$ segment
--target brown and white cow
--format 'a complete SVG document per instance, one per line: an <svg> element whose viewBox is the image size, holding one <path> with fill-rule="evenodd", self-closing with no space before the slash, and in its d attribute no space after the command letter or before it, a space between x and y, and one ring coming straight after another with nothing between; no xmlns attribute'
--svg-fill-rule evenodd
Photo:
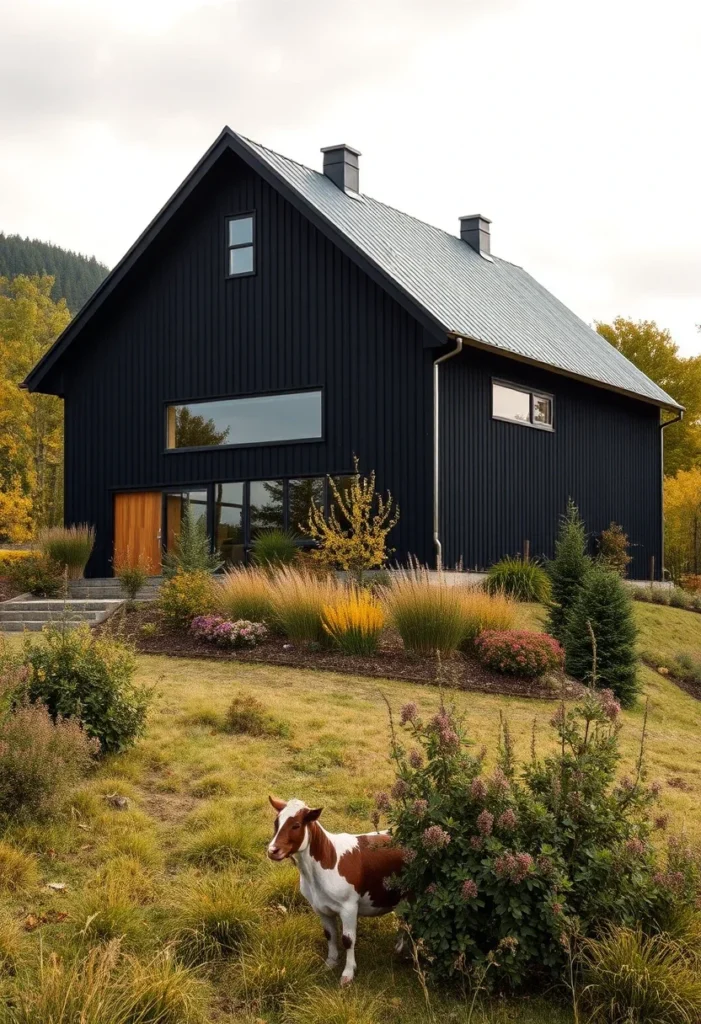
<svg viewBox="0 0 701 1024"><path fill-rule="evenodd" d="M397 889L386 889L384 883L389 876L400 874L402 867L402 851L391 845L391 837L385 832L356 835L344 833L334 834L328 832L317 822L323 808L311 809L300 799L292 799L286 802L270 796L270 803L277 812L274 835L268 847L268 857L275 862L291 858L300 870L300 890L321 920L328 943L327 967L335 967L339 957L336 927L337 917L341 920L343 946L346 950L346 961L341 980L342 987L353 981L356 968L355 950L358 916L377 916L391 912L401 897Z"/></svg>

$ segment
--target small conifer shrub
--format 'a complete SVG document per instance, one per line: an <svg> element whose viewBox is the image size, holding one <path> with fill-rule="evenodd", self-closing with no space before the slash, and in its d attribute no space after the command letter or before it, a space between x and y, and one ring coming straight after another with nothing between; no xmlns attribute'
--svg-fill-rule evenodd
<svg viewBox="0 0 701 1024"><path fill-rule="evenodd" d="M575 502L570 498L565 515L561 520L555 547L555 558L548 566L551 583L551 601L546 630L564 645L566 636L568 615L592 563L587 554L587 539L584 525Z"/></svg>
<svg viewBox="0 0 701 1024"><path fill-rule="evenodd" d="M637 679L636 629L631 598L619 575L603 566L597 565L590 569L572 607L568 620L565 643L567 672L583 682L611 689L625 707L631 706L635 701L639 689Z"/></svg>

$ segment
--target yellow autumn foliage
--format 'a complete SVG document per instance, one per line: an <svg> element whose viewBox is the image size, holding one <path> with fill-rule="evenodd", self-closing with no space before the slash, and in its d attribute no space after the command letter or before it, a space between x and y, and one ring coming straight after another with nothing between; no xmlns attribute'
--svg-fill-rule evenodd
<svg viewBox="0 0 701 1024"><path fill-rule="evenodd" d="M701 574L701 468L696 467L692 469L679 471L674 477L666 477L664 484L665 551L665 567L674 580L679 580L683 574Z"/></svg>
<svg viewBox="0 0 701 1024"><path fill-rule="evenodd" d="M385 621L383 609L370 591L351 586L345 599L323 608L323 628L342 651L351 654L372 654L376 650Z"/></svg>
<svg viewBox="0 0 701 1024"><path fill-rule="evenodd" d="M354 473L342 489L333 478L329 477L329 486L332 496L328 515L312 500L308 523L299 527L320 545L312 557L325 568L346 570L359 578L365 570L383 567L391 551L387 546L387 536L399 520L399 509L395 506L390 492L384 499L375 489L375 471L365 478L360 475L358 458L354 457Z"/></svg>

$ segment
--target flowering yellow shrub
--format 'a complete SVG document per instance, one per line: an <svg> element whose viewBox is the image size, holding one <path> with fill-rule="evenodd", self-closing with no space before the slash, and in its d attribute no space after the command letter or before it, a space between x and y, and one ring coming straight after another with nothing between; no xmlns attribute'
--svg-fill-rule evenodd
<svg viewBox="0 0 701 1024"><path fill-rule="evenodd" d="M383 611L371 592L354 588L349 590L347 598L333 605L323 607L323 626L325 631L344 652L349 654L370 655L376 651L385 620Z"/></svg>
<svg viewBox="0 0 701 1024"><path fill-rule="evenodd" d="M307 524L299 527L318 543L319 547L311 556L325 568L347 570L359 579L365 570L382 567L391 551L387 547L387 536L399 520L399 509L395 506L390 492L385 499L375 491L375 471L367 478L360 475L358 458L354 457L355 472L342 490L332 478L328 478L332 498L328 515L312 501Z"/></svg>
<svg viewBox="0 0 701 1024"><path fill-rule="evenodd" d="M4 550L0 550L0 576L4 575L8 571L9 567L24 559L38 555L37 551L25 549L8 549Z"/></svg>

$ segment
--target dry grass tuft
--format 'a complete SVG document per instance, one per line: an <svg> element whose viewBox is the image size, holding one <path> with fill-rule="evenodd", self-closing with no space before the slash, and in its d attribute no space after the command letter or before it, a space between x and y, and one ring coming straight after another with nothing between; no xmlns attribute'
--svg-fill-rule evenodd
<svg viewBox="0 0 701 1024"><path fill-rule="evenodd" d="M250 940L260 920L260 902L255 887L242 881L233 870L211 875L190 874L176 878L171 898L169 921L171 926L170 937L180 957L189 965L201 965L216 962L235 953L242 944Z"/></svg>
<svg viewBox="0 0 701 1024"><path fill-rule="evenodd" d="M228 980L234 994L240 999L259 1010L278 1009L290 997L299 995L320 978L323 972L322 946L323 936L316 921L309 918L285 918L276 922L265 922L253 940L234 962Z"/></svg>
<svg viewBox="0 0 701 1024"><path fill-rule="evenodd" d="M384 1000L380 997L353 987L343 990L314 987L306 993L302 999L288 1002L284 1017L285 1024L383 1024L388 1018L388 1009Z"/></svg>
<svg viewBox="0 0 701 1024"><path fill-rule="evenodd" d="M479 588L461 588L459 598L463 621L463 646L470 647L483 630L508 630L514 628L517 618L517 610L515 601L502 592L489 593Z"/></svg>
<svg viewBox="0 0 701 1024"><path fill-rule="evenodd" d="M390 620L400 635L406 649L419 655L429 655L438 651L444 655L452 653L458 649L463 639L465 626L458 589L450 586L441 578L432 582L427 569L418 566L393 572L391 585L383 596Z"/></svg>
<svg viewBox="0 0 701 1024"><path fill-rule="evenodd" d="M344 594L344 587L335 577L316 574L305 568L282 566L268 585L273 601L276 620L287 637L294 642L305 643L323 643L328 638L323 623L324 609L335 604Z"/></svg>
<svg viewBox="0 0 701 1024"><path fill-rule="evenodd" d="M0 840L0 892L18 893L30 889L38 883L38 867L34 857L4 841Z"/></svg>
<svg viewBox="0 0 701 1024"><path fill-rule="evenodd" d="M263 568L247 567L239 567L225 572L218 583L215 593L215 600L217 608L222 614L233 620L243 619L253 622L272 624L274 617L274 607L271 595L271 583L270 576Z"/></svg>

